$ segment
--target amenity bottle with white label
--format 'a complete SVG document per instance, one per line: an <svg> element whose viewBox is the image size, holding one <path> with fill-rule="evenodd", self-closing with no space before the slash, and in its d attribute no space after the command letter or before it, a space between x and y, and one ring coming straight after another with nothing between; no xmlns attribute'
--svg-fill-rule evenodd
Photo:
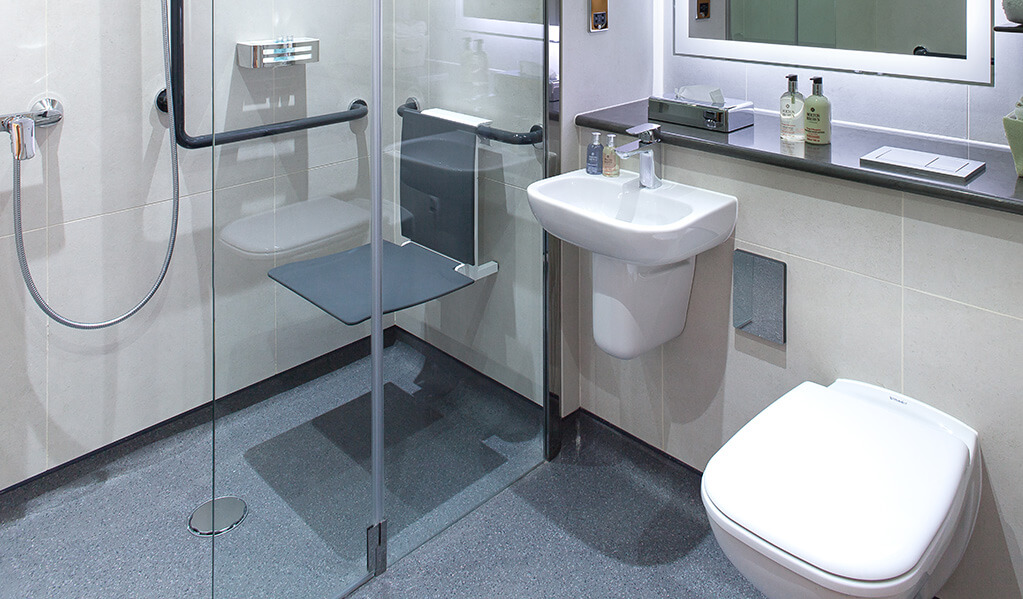
<svg viewBox="0 0 1023 599"><path fill-rule="evenodd" d="M780 129L781 139L788 141L805 141L805 104L804 97L798 91L798 76L793 74L787 76L788 82L788 91L780 98Z"/></svg>
<svg viewBox="0 0 1023 599"><path fill-rule="evenodd" d="M620 162L619 157L615 149L615 134L608 134L608 144L603 150L602 172L604 176L613 177L618 177L620 173Z"/></svg>
<svg viewBox="0 0 1023 599"><path fill-rule="evenodd" d="M831 119L831 102L823 95L822 86L822 77L812 77L813 89L812 95L805 99L805 134L807 144L826 145L831 143L831 134L832 130Z"/></svg>

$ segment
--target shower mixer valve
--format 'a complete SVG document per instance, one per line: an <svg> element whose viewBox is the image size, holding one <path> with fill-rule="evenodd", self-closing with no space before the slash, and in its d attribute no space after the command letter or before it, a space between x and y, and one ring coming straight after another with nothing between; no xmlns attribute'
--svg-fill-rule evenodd
<svg viewBox="0 0 1023 599"><path fill-rule="evenodd" d="M35 103L30 112L0 115L0 128L11 135L11 149L15 159L20 160L28 160L35 156L35 128L52 126L58 123L63 117L63 107L59 101L51 98L46 98Z"/></svg>

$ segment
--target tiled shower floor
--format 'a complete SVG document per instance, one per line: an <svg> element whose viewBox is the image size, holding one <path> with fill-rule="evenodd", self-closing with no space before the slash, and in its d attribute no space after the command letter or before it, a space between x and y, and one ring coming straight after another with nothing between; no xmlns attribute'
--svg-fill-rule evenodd
<svg viewBox="0 0 1023 599"><path fill-rule="evenodd" d="M365 574L365 530L371 518L368 432L370 365L363 348L352 347L218 401L214 433L207 408L0 495L0 598L60 598L335 597ZM385 349L386 466L385 505L389 523L389 551L396 557L407 553L541 463L542 408L411 336L400 331ZM213 539L195 537L185 527L190 511L211 497L211 483L219 495L240 495L250 510L240 526Z"/></svg>
<svg viewBox="0 0 1023 599"><path fill-rule="evenodd" d="M218 402L216 434L216 494L238 494L249 503L250 513L239 527L212 540L194 537L184 527L189 511L210 497L212 448L209 410L201 411L0 496L0 598L91 597L171 598L220 597L334 597L365 571L363 522L369 521L367 447L362 437L349 432L366 428L369 364L351 347L304 369L299 369ZM387 509L390 527L390 570L355 593L355 598L484 597L585 597L762 598L726 560L712 537L699 497L699 475L582 412L567 419L563 449L557 460L534 467L540 460L540 408L402 333L387 349L388 456ZM431 536L466 512L466 516L430 540Z"/></svg>

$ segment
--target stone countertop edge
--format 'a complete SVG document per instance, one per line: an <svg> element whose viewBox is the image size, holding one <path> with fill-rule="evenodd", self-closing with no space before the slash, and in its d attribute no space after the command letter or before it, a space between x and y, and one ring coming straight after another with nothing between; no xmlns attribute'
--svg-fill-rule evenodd
<svg viewBox="0 0 1023 599"><path fill-rule="evenodd" d="M1023 215L1023 178L1017 177L1011 152L986 145L873 130L836 124L833 128L832 144L828 146L805 146L807 158L782 154L777 116L757 113L754 126L728 134L661 122L661 141L668 144L897 190ZM859 157L883 146L891 146L925 151L986 162L986 170L965 185L919 178L859 167ZM575 118L576 126L624 134L628 128L647 122L647 99L579 114Z"/></svg>

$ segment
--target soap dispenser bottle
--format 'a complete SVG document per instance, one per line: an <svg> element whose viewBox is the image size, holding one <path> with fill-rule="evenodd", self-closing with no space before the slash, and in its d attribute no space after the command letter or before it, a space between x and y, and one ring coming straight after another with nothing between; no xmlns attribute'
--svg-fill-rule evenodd
<svg viewBox="0 0 1023 599"><path fill-rule="evenodd" d="M604 176L613 177L619 176L620 172L620 164L618 155L615 149L615 134L608 134L608 144L603 150L603 154L602 171Z"/></svg>
<svg viewBox="0 0 1023 599"><path fill-rule="evenodd" d="M823 89L822 77L812 77L813 89L812 95L805 99L805 134L807 144L826 145L831 143L831 103L823 94Z"/></svg>
<svg viewBox="0 0 1023 599"><path fill-rule="evenodd" d="M474 50L472 54L471 69L471 78L473 94L473 98L480 98L489 95L489 59L487 54L483 49L483 39L475 39L473 43Z"/></svg>
<svg viewBox="0 0 1023 599"><path fill-rule="evenodd" d="M787 141L805 141L805 106L804 97L798 91L798 79L797 75L792 74L787 76L788 84L788 90L780 98L780 129L781 139Z"/></svg>
<svg viewBox="0 0 1023 599"><path fill-rule="evenodd" d="M592 142L587 149L587 157L586 170L587 174L596 175L601 175L603 170L602 161L603 163L603 147L600 142L600 132L592 132Z"/></svg>

